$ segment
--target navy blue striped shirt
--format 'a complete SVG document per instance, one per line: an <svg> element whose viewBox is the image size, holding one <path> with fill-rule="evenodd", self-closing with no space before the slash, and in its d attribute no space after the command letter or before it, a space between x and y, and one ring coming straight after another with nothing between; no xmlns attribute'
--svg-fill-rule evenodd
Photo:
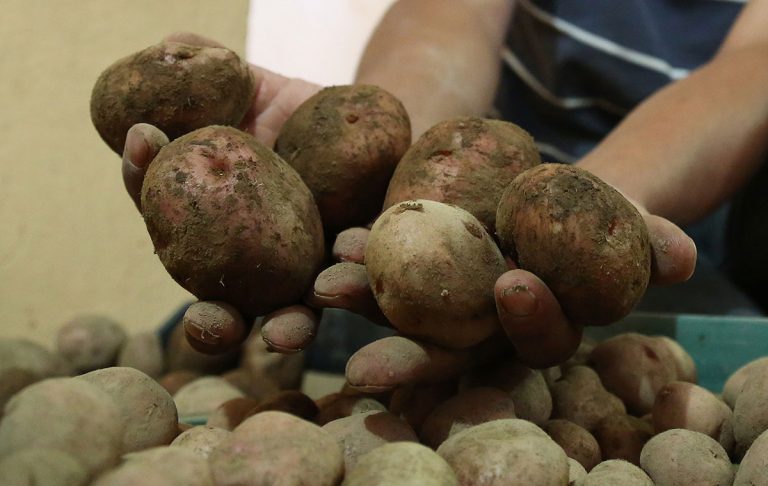
<svg viewBox="0 0 768 486"><path fill-rule="evenodd" d="M636 105L669 82L683 77L712 58L745 2L721 0L518 0L502 58L504 67L496 106L499 116L522 126L534 136L546 161L572 162L583 156L597 143Z"/></svg>

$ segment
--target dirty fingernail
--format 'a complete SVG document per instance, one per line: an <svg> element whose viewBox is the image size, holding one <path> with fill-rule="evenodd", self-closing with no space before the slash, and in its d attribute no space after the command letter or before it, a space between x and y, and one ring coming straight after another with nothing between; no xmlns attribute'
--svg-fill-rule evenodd
<svg viewBox="0 0 768 486"><path fill-rule="evenodd" d="M514 317L527 317L532 315L538 310L538 299L529 289L526 285L518 285L506 288L501 292L500 301L503 312Z"/></svg>

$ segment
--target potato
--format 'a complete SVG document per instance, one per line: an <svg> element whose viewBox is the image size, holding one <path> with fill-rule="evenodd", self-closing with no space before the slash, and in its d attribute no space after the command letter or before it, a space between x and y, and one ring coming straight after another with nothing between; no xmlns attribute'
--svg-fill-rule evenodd
<svg viewBox="0 0 768 486"><path fill-rule="evenodd" d="M435 449L449 436L472 426L498 419L507 419L516 418L515 411L515 405L511 396L506 392L496 388L486 387L478 387L463 391L439 405L427 416L419 430L419 437L424 444Z"/></svg>
<svg viewBox="0 0 768 486"><path fill-rule="evenodd" d="M727 403L729 407L734 408L737 397L747 379L755 373L768 373L768 356L749 362L731 374L725 383L722 392L723 400Z"/></svg>
<svg viewBox="0 0 768 486"><path fill-rule="evenodd" d="M119 367L132 367L142 372L155 379L159 378L163 374L165 367L163 349L159 334L152 332L143 332L128 337L119 352L116 365Z"/></svg>
<svg viewBox="0 0 768 486"><path fill-rule="evenodd" d="M507 268L504 259L493 241L476 218L464 210L434 201L417 200L399 203L385 211L375 222L370 233L365 255L368 278L375 297L381 309L392 325L404 334L446 347L460 348L477 344L497 331L499 326L493 291L495 281Z"/></svg>
<svg viewBox="0 0 768 486"><path fill-rule="evenodd" d="M349 395L342 393L335 393L319 398L316 402L318 412L314 420L315 423L322 426L334 420L350 416L355 414L373 411L385 411L386 407L382 404L374 399L363 396L353 395Z"/></svg>
<svg viewBox="0 0 768 486"><path fill-rule="evenodd" d="M213 126L200 129L183 136L163 147L148 168L142 189L141 200L142 213L159 258L172 277L183 287L202 300L218 300L230 303L246 315L257 316L299 301L311 284L324 259L324 240L319 215L311 193L294 170L250 135L230 127Z"/></svg>
<svg viewBox="0 0 768 486"><path fill-rule="evenodd" d="M141 484L200 486L214 486L211 470L205 458L188 449L169 446L148 449L126 455L122 464L97 478L91 485L96 486L130 486Z"/></svg>
<svg viewBox="0 0 768 486"><path fill-rule="evenodd" d="M754 440L768 428L768 389L768 369L753 373L748 377L736 399L733 414L733 430L735 442L735 457L742 457Z"/></svg>
<svg viewBox="0 0 768 486"><path fill-rule="evenodd" d="M756 438L742 460L735 475L733 486L768 486L768 474L765 473L768 471L768 431L765 431Z"/></svg>
<svg viewBox="0 0 768 486"><path fill-rule="evenodd" d="M551 387L553 403L553 410L552 417L568 420L592 432L604 418L613 415L626 413L624 405L619 398L606 390L602 385L596 372L590 368L583 366L575 366L566 370L561 379L557 380Z"/></svg>
<svg viewBox="0 0 768 486"><path fill-rule="evenodd" d="M587 472L583 465L576 460L571 457L568 457L569 471L569 478L568 482L569 486L575 485L578 481L582 480L587 476Z"/></svg>
<svg viewBox="0 0 768 486"><path fill-rule="evenodd" d="M216 427L211 426L194 426L178 435L170 444L171 447L179 447L191 450L200 456L207 459L215 447L226 438L230 436L231 431Z"/></svg>
<svg viewBox="0 0 768 486"><path fill-rule="evenodd" d="M175 42L161 42L117 61L106 69L97 80L91 93L91 118L95 127L105 142L118 154L122 153L127 132L135 123L147 123L157 126L172 139L199 128L211 125L239 125L250 106L255 93L254 78L247 64L232 51L219 47L204 47Z"/></svg>
<svg viewBox="0 0 768 486"><path fill-rule="evenodd" d="M19 392L6 404L4 416L0 423L0 459L25 448L47 448L60 450L71 455L90 472L97 472L115 463L121 453L124 425L118 406L109 395L91 383L73 378L50 378L31 385Z"/></svg>
<svg viewBox="0 0 768 486"><path fill-rule="evenodd" d="M367 486L371 485L386 486L459 486L458 481L453 471L446 461L432 450L420 444L413 442L394 442L379 446L358 459L356 467L345 475L342 486Z"/></svg>
<svg viewBox="0 0 768 486"><path fill-rule="evenodd" d="M560 365L564 368L580 365L587 365L588 358L594 348L597 344L597 341L587 336L584 336L574 354L565 362Z"/></svg>
<svg viewBox="0 0 768 486"><path fill-rule="evenodd" d="M284 124L276 141L275 151L299 173L315 197L326 230L330 233L370 223L380 211L389 180L398 162L410 145L411 131L409 117L401 102L388 92L378 87L369 85L345 85L325 88L301 104Z"/></svg>
<svg viewBox="0 0 768 486"><path fill-rule="evenodd" d="M443 442L437 451L452 467L461 485L502 485L517 484L568 485L569 475L569 463L565 452L537 426L529 422L517 419L501 419L471 427L453 435Z"/></svg>
<svg viewBox="0 0 768 486"><path fill-rule="evenodd" d="M221 405L229 400L242 397L244 395L238 389L231 385L221 378L216 376L204 376L182 386L173 396L180 419L188 417L206 416L213 412Z"/></svg>
<svg viewBox="0 0 768 486"><path fill-rule="evenodd" d="M390 182L384 203L384 209L404 201L416 199L427 199L454 205L463 208L477 218L492 234L495 230L496 210L503 191L520 172L540 163L540 156L531 136L521 128L507 121L464 117L444 121L429 129L410 147L399 163Z"/></svg>
<svg viewBox="0 0 768 486"><path fill-rule="evenodd" d="M34 486L38 485L53 486L83 486L88 484L89 472L71 455L60 450L45 448L26 448L14 452L0 460L0 476L4 484L18 486Z"/></svg>
<svg viewBox="0 0 768 486"><path fill-rule="evenodd" d="M225 372L220 375L223 379L238 389L247 396L252 396L253 398L262 399L279 391L278 387L272 379L262 380L254 379L249 371L243 368L235 368Z"/></svg>
<svg viewBox="0 0 768 486"><path fill-rule="evenodd" d="M412 428L403 420L391 413L378 411L363 412L329 422L321 427L337 440L343 451L346 471L352 471L355 467L359 457L380 446L390 442L410 441L418 443L418 437Z"/></svg>
<svg viewBox="0 0 768 486"><path fill-rule="evenodd" d="M622 399L630 413L638 416L646 414L652 410L657 393L666 385L679 379L676 361L666 342L653 336L647 336L634 333L624 333L607 339L599 343L593 350L588 360L588 364L595 369L606 389Z"/></svg>
<svg viewBox="0 0 768 486"><path fill-rule="evenodd" d="M230 399L222 403L214 410L208 414L206 424L207 426L231 431L245 419L254 414L250 412L261 402L252 398L245 396Z"/></svg>
<svg viewBox="0 0 768 486"><path fill-rule="evenodd" d="M252 416L239 425L228 438L224 439L208 457L217 486L236 485L240 486L270 484L310 484L314 486L335 485L340 482L344 469L344 461L341 448L330 434L318 426L297 417L281 412L268 411Z"/></svg>
<svg viewBox="0 0 768 486"><path fill-rule="evenodd" d="M125 428L122 453L132 452L156 446L169 444L178 434L178 418L176 406L170 394L149 376L134 368L122 367L112 367L91 372L74 378L91 383L109 395L118 405Z"/></svg>
<svg viewBox="0 0 768 486"><path fill-rule="evenodd" d="M585 170L561 164L543 164L524 171L504 191L497 210L496 227L502 250L509 252L520 268L531 271L543 280L556 296L565 313L573 323L584 325L608 325L627 315L644 294L650 278L651 250L649 235L643 219L638 210L616 190Z"/></svg>
<svg viewBox="0 0 768 486"><path fill-rule="evenodd" d="M587 476L576 482L576 486L607 486L611 485L632 486L654 486L654 483L642 469L628 462L617 459L613 459L602 462L593 468Z"/></svg>
<svg viewBox="0 0 768 486"><path fill-rule="evenodd" d="M68 364L58 355L51 352L41 345L26 339L1 339L0 344L0 418L2 414L2 409L11 397L26 386L46 378L66 375L72 372Z"/></svg>
<svg viewBox="0 0 768 486"><path fill-rule="evenodd" d="M601 420L593 432L601 451L603 460L620 459L639 466L641 452L645 444L655 434L652 425L642 419L626 414L618 414L609 416Z"/></svg>
<svg viewBox="0 0 768 486"><path fill-rule="evenodd" d="M187 370L180 370L167 373L158 379L158 383L172 395L173 395L181 388L185 385L203 376L201 374Z"/></svg>
<svg viewBox="0 0 768 486"><path fill-rule="evenodd" d="M251 415L267 411L282 411L310 421L314 420L318 412L318 408L314 401L304 393L297 390L283 390L269 397L254 407L249 413Z"/></svg>
<svg viewBox="0 0 768 486"><path fill-rule="evenodd" d="M681 429L673 429L662 432L650 439L643 448L640 458L640 465L656 485L682 486L695 485L700 486L713 485L730 485L733 480L733 471L731 463L726 452L719 443L709 436L697 432Z"/></svg>
<svg viewBox="0 0 768 486"><path fill-rule="evenodd" d="M402 417L416 430L420 428L424 421L435 408L448 399L457 393L457 385L455 380L450 380L435 384L423 386L399 387L393 392L389 407L390 411Z"/></svg>
<svg viewBox="0 0 768 486"><path fill-rule="evenodd" d="M56 337L56 350L74 367L77 372L82 373L114 365L120 350L126 340L127 336L121 325L108 317L96 315L82 315L74 318L65 323L58 331Z"/></svg>
<svg viewBox="0 0 768 486"><path fill-rule="evenodd" d="M538 370L533 370L511 359L475 368L464 376L461 387L484 386L496 387L508 392L513 401L517 418L528 420L540 425L548 420L552 411L552 397L542 372Z"/></svg>
<svg viewBox="0 0 768 486"><path fill-rule="evenodd" d="M594 466L601 462L601 448L594 436L584 428L572 422L561 419L552 419L543 424L542 428L564 451L568 457L577 461L586 471L590 471Z"/></svg>
<svg viewBox="0 0 768 486"><path fill-rule="evenodd" d="M691 430L703 433L717 440L729 454L733 447L733 413L727 405L706 389L691 383L683 382L672 382L661 389L657 395L652 411L653 425L656 433L675 428Z"/></svg>
<svg viewBox="0 0 768 486"><path fill-rule="evenodd" d="M693 383L697 383L697 369L692 357L678 342L666 336L660 335L654 337L666 344L673 357L676 364L677 376L678 380Z"/></svg>

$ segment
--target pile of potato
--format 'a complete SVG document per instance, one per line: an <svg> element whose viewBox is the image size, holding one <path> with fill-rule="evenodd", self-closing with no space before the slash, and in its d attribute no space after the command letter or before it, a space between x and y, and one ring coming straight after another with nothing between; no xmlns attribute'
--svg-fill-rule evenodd
<svg viewBox="0 0 768 486"><path fill-rule="evenodd" d="M184 340L182 323L176 326L164 345L156 334L127 335L120 325L104 317L82 316L62 325L53 350L25 340L0 340L0 381L4 408L0 423L0 477L9 484L99 485L160 484L220 485L239 484L588 485L755 485L768 484L768 357L752 361L731 375L719 396L695 384L696 370L690 355L668 337L623 333L599 342L584 338L575 356L558 366L536 371L522 364L511 353L432 385L399 387L382 393L366 393L347 387L314 400L300 391L303 372L302 354L284 355L268 352L257 328L240 348L216 357L197 352Z"/></svg>
<svg viewBox="0 0 768 486"><path fill-rule="evenodd" d="M557 164L542 164L531 136L510 122L463 117L439 123L412 144L408 115L394 96L374 86L340 86L321 90L290 116L272 149L238 128L252 104L254 78L243 62L228 49L165 42L115 63L96 81L91 104L92 120L105 141L119 153L127 128L138 122L156 125L172 139L148 166L139 205L159 258L173 278L202 301L226 302L212 309L196 307L195 312L225 312L221 319L255 318L302 302L318 273L330 263L329 243L339 231L367 225L363 270L385 320L401 334L388 339L417 341L435 352L424 359L436 369L428 383L343 389L314 401L301 392L302 354L270 354L255 325L221 326L238 330L241 345L213 357L196 331L178 324L165 345L154 333L130 336L112 321L91 316L63 325L54 352L25 341L0 342L0 477L12 484L113 484L512 485L755 485L768 483L768 357L736 371L719 396L696 385L695 362L674 340L661 336L622 334L598 343L582 338L583 326L611 324L628 314L649 285L651 244L642 216L621 194L585 170ZM571 326L553 349L530 346L547 337L499 327L493 284L509 267L507 258L542 278L561 304ZM489 350L472 368L440 366L429 359L444 350ZM395 379L382 357L375 346L352 358L379 362L383 379Z"/></svg>

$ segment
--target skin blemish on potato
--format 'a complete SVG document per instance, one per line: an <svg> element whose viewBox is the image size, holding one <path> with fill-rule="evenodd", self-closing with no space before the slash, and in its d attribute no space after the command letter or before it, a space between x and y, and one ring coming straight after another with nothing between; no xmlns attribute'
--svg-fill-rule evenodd
<svg viewBox="0 0 768 486"><path fill-rule="evenodd" d="M449 157L453 154L453 150L442 149L434 152L429 156L429 159L438 158Z"/></svg>
<svg viewBox="0 0 768 486"><path fill-rule="evenodd" d="M618 221L616 218L612 218L608 226L607 231L610 236L615 236L616 232L618 228Z"/></svg>
<svg viewBox="0 0 768 486"><path fill-rule="evenodd" d="M231 168L228 160L217 158L210 158L209 161L209 167L211 171L215 175L222 176L226 174Z"/></svg>
<svg viewBox="0 0 768 486"><path fill-rule="evenodd" d="M347 115L346 115L345 119L347 123L352 124L356 123L359 119L359 116L355 114L349 114Z"/></svg>

